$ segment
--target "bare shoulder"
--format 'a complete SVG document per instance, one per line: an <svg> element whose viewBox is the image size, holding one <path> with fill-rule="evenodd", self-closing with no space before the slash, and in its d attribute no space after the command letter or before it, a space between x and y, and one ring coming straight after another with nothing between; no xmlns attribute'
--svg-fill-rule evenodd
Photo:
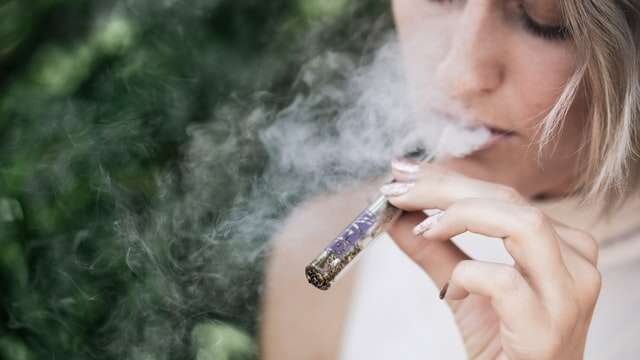
<svg viewBox="0 0 640 360"><path fill-rule="evenodd" d="M328 291L319 290L307 283L304 273L304 268L367 204L367 194L371 194L371 187L361 190L356 190L321 196L303 204L293 211L284 224L281 231L271 240L271 249L266 271L260 332L261 358L268 360L275 359L337 359L343 324L353 285L355 271L351 271Z"/></svg>

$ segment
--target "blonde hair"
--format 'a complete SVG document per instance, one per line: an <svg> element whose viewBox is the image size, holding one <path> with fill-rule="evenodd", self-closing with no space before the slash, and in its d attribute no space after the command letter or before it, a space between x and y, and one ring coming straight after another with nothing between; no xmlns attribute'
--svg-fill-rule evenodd
<svg viewBox="0 0 640 360"><path fill-rule="evenodd" d="M547 116L541 127L540 145L548 144L562 126L565 116L580 91L584 91L589 109L587 124L591 131L586 131L580 153L580 178L573 191L581 196L583 201L594 200L602 201L604 210L610 210L621 205L630 194L638 189L640 169L640 128L640 0L562 0L561 4L565 22L576 48L578 60L576 72L569 80L557 103Z"/></svg>

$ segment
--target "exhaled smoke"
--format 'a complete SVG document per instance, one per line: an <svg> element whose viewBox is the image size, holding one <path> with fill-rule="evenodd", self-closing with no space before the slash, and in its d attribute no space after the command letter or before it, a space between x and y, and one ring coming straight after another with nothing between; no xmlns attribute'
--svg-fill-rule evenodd
<svg viewBox="0 0 640 360"><path fill-rule="evenodd" d="M487 140L489 133L485 128L469 128L467 124L450 120L435 112L415 111L416 107L410 104L398 46L395 41L389 41L378 50L371 64L356 69L348 59L332 53L316 61L344 71L347 79L343 87L338 87L333 83L323 83L315 87L313 82L322 81L312 74L317 63L311 63L312 69L304 69L300 78L314 90L309 96L301 96L276 116L275 122L260 135L270 157L271 170L277 173L298 174L318 182L313 187L334 187L345 181L370 177L385 170L393 157L415 148L421 148L435 156L460 156Z"/></svg>
<svg viewBox="0 0 640 360"><path fill-rule="evenodd" d="M162 179L163 195L147 216L130 216L122 220L118 227L127 244L127 261L133 273L145 279L131 295L136 305L134 309L121 309L113 318L122 335L112 343L112 349L123 356L158 359L184 357L187 351L225 352L224 343L215 336L222 336L219 327L212 319L219 320L253 332L268 240L290 210L301 200L384 174L392 157L420 147L435 156L458 155L482 143L488 135L484 131L467 129L432 114L413 111L414 107L409 103L398 49L393 39L380 48L370 64L357 67L349 57L336 53L328 53L306 64L298 78L298 87L304 88L284 110L273 112L259 106L241 117L236 105L219 108L214 122L190 128L191 141L184 150L185 160L181 177L167 176ZM212 338L206 348L193 349L206 342L207 335ZM256 167L262 169L260 176L253 176Z"/></svg>

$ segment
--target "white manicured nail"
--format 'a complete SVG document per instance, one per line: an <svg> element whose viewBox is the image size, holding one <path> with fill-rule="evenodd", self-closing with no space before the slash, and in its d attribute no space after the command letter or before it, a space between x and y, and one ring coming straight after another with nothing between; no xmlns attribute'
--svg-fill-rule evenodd
<svg viewBox="0 0 640 360"><path fill-rule="evenodd" d="M380 188L381 193L386 196L399 196L405 194L416 184L411 182L407 183L408 182L397 182L393 183L384 185Z"/></svg>
<svg viewBox="0 0 640 360"><path fill-rule="evenodd" d="M430 208L432 209L424 209L423 212L424 213L428 216L433 216L439 213L443 212L443 210L435 208Z"/></svg>
<svg viewBox="0 0 640 360"><path fill-rule="evenodd" d="M408 162L405 160L400 159L396 159L392 161L392 167L396 170L407 173L414 174L419 172L420 170L420 166L416 164Z"/></svg>
<svg viewBox="0 0 640 360"><path fill-rule="evenodd" d="M440 220L444 214L444 212L439 212L434 215L430 216L420 223L414 227L413 232L416 235L421 235L423 234L435 226Z"/></svg>

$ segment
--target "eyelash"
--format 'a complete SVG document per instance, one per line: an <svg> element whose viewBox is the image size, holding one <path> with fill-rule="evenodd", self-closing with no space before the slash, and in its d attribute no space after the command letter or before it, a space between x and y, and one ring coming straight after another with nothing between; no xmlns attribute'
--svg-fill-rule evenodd
<svg viewBox="0 0 640 360"><path fill-rule="evenodd" d="M540 38L551 41L561 41L565 40L570 36L567 26L551 26L543 25L535 21L526 11L526 10L522 4L519 5L520 15L520 20L526 31ZM426 1L444 4L453 3L455 0L428 0Z"/></svg>
<svg viewBox="0 0 640 360"><path fill-rule="evenodd" d="M524 27L528 31L536 36L540 37L546 40L555 41L560 41L565 40L569 37L569 33L568 29L564 26L549 26L540 24L531 18L524 9L521 9L521 15Z"/></svg>

